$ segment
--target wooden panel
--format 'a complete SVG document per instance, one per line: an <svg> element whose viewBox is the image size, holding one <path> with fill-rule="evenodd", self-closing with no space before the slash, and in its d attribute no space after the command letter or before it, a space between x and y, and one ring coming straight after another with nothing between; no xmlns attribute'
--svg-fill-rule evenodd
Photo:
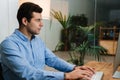
<svg viewBox="0 0 120 80"><path fill-rule="evenodd" d="M102 46L107 49L109 54L111 55L115 55L117 45L117 41L111 40L100 40L99 42L101 46Z"/></svg>

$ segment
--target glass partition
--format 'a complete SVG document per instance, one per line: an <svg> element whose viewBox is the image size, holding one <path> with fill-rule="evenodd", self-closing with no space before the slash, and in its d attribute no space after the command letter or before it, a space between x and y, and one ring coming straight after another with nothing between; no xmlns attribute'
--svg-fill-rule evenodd
<svg viewBox="0 0 120 80"><path fill-rule="evenodd" d="M106 48L107 49L109 54L111 55L115 55L116 45L117 45L118 35L120 28L120 0L96 0L96 13L95 17L96 15L95 21L99 27L99 30L97 31L99 34L99 45L100 45Z"/></svg>

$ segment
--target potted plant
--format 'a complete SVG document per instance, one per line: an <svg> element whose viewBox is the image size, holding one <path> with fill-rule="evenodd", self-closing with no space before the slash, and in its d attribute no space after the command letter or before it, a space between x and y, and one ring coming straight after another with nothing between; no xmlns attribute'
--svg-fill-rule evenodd
<svg viewBox="0 0 120 80"><path fill-rule="evenodd" d="M68 41L69 37L68 39L69 33L69 29L68 31L69 24L70 16L67 17L66 15L63 15L61 11L57 11L53 10L51 12L52 17L53 17L61 24L63 28L61 32L61 40L60 44L62 42L65 44L61 46L63 49L61 49L67 51L69 46L69 39ZM58 46L57 45L57 47L58 47ZM59 43L58 43L58 44L59 44Z"/></svg>
<svg viewBox="0 0 120 80"><path fill-rule="evenodd" d="M80 15L75 15L71 16L70 21L71 26L75 27L76 26L81 26L86 27L88 24L88 18L84 15L86 14L78 14Z"/></svg>
<svg viewBox="0 0 120 80"><path fill-rule="evenodd" d="M89 36L87 35L92 34L91 31L97 26L93 25L92 26L84 27L79 26L79 29L83 32L81 32L83 36L81 36L83 40L81 43L82 44L77 45L79 46L73 45L75 46L71 45L71 52L70 50L69 54L71 58L71 62L77 65L83 65L84 63L84 61L85 55L90 54L88 55L92 56L99 61L100 61L101 57L99 56L102 54L107 54L107 50L101 46L97 45L94 45L94 43L91 43L95 41L94 40L94 39L95 38L91 38L90 40ZM92 40L91 39L93 39L93 40L92 42Z"/></svg>
<svg viewBox="0 0 120 80"><path fill-rule="evenodd" d="M81 30L80 30L79 26L86 27L88 24L88 18L84 15L86 14L80 14L78 15L72 15L69 22L70 25L69 30L70 30L69 37L69 41L72 43L76 43L76 45L78 45L82 42L84 42L82 40L84 39L80 38L83 34L81 34Z"/></svg>

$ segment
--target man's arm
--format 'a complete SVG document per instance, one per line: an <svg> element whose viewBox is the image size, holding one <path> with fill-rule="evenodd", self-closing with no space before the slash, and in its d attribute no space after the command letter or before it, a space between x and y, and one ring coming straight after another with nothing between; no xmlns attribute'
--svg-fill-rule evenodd
<svg viewBox="0 0 120 80"><path fill-rule="evenodd" d="M63 80L64 78L64 73L62 72L56 72L41 70L39 68L39 70L31 65L30 64L27 60L23 53L20 53L18 45L12 41L8 41L10 40L6 41L2 43L2 64L8 67L8 69L11 69L9 70L13 72L13 73L21 78L28 80Z"/></svg>
<svg viewBox="0 0 120 80"><path fill-rule="evenodd" d="M58 57L52 52L47 48L46 47L45 56L45 61L47 65L56 69L63 72L69 72L73 70L75 66L75 65L69 63L62 59Z"/></svg>
<svg viewBox="0 0 120 80"><path fill-rule="evenodd" d="M74 79L72 80L77 79L82 79L83 78L87 80L90 80L92 76L95 72L93 68L88 67L84 66L76 66L69 63L57 57L48 49L46 49L47 53L46 54L46 64L59 70L65 72L64 76L65 80L70 80Z"/></svg>

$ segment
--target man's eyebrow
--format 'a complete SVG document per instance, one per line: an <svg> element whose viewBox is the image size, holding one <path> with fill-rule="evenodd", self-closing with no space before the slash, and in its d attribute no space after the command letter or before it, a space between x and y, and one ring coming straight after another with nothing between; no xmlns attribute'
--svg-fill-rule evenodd
<svg viewBox="0 0 120 80"><path fill-rule="evenodd" d="M36 19L34 20L40 21L43 19Z"/></svg>

